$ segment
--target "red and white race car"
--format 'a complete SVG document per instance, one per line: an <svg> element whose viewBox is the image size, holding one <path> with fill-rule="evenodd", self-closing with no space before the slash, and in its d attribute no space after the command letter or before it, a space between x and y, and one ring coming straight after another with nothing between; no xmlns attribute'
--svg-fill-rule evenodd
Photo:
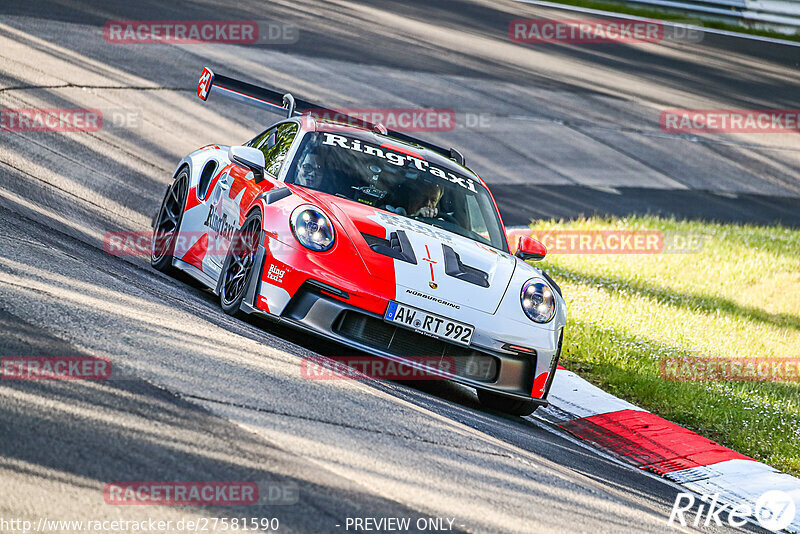
<svg viewBox="0 0 800 534"><path fill-rule="evenodd" d="M321 109L292 97L203 70L197 94L205 100L211 94L223 95L289 115L242 146L208 145L186 156L178 165L154 223L152 266L163 271L184 271L218 294L224 312L257 314L377 356L476 388L482 404L510 414L527 415L544 403L556 369L566 321L565 305L559 288L547 274L524 261L542 259L546 252L541 244L524 236L512 256L498 209L485 183L464 165L460 154L372 125L324 120L302 113L303 109Z"/></svg>

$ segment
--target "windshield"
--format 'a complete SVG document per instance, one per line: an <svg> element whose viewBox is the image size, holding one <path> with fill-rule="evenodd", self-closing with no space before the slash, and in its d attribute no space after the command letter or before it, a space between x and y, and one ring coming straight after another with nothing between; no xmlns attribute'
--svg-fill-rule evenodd
<svg viewBox="0 0 800 534"><path fill-rule="evenodd" d="M507 246L495 207L488 192L479 181L449 169L430 164L412 150L387 142L377 145L359 138L326 132L317 132L306 135L287 174L286 182L306 187L365 204L432 225L504 251Z"/></svg>

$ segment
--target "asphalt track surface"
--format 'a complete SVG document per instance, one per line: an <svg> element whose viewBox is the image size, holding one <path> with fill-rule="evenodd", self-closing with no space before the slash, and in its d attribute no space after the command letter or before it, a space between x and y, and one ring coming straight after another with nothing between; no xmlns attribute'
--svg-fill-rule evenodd
<svg viewBox="0 0 800 534"><path fill-rule="evenodd" d="M279 517L282 532L346 532L347 517L451 518L456 532L663 532L677 489L656 478L618 464L560 436L536 418L512 418L481 410L473 391L452 384L305 380L299 371L303 356L342 350L257 321L245 322L224 315L211 295L153 271L144 257L104 254L103 234L115 230L147 231L178 158L201 145L242 142L276 118L224 100L202 104L193 93L202 66L336 107L452 107L461 121L455 131L428 133L428 139L460 148L496 194L507 224L525 224L530 218L655 212L679 217L799 225L798 136L789 134L702 136L663 134L657 120L661 108L799 108L798 49L710 35L700 44L581 45L515 45L508 41L508 21L517 18L573 18L569 13L509 2L236 2L222 9L205 2L103 2L92 5L65 0L0 4L0 107L90 107L137 118L90 133L0 133L0 354L5 356L92 355L109 357L121 374L106 382L2 382L0 390L0 518L79 519L217 517ZM281 46L184 45L113 45L103 41L102 24L111 19L266 19L295 23L302 29L298 43ZM101 495L106 482L127 480L247 480L297 484L299 503L235 507L106 506ZM468 127L466 115L485 117L483 127Z"/></svg>

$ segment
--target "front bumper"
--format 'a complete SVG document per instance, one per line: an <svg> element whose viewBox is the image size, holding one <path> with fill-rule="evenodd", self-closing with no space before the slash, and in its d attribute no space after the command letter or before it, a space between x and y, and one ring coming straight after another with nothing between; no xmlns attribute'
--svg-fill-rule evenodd
<svg viewBox="0 0 800 534"><path fill-rule="evenodd" d="M385 322L382 316L352 306L343 301L327 295L317 285L306 283L297 291L279 317L265 313L250 304L242 304L243 311L260 315L370 354L381 357L469 386L494 392L505 396L532 401L540 405L548 405L546 399L558 359L560 344L555 354L542 355L527 353L504 352L474 344L468 348L443 341ZM550 371L542 398L536 398L531 395L537 368L537 358L543 356L551 361ZM448 365L429 366L437 358ZM425 366L418 357L424 357ZM445 374L440 369L449 369Z"/></svg>

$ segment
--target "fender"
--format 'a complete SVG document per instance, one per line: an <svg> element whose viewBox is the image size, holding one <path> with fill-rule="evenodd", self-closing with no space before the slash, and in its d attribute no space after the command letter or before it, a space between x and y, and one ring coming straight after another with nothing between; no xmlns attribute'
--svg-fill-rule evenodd
<svg viewBox="0 0 800 534"><path fill-rule="evenodd" d="M279 186L279 187L263 192L257 196L255 200L247 210L248 214L254 210L257 206L263 215L266 211L268 206L285 198L293 194L292 193L291 189L284 185Z"/></svg>

